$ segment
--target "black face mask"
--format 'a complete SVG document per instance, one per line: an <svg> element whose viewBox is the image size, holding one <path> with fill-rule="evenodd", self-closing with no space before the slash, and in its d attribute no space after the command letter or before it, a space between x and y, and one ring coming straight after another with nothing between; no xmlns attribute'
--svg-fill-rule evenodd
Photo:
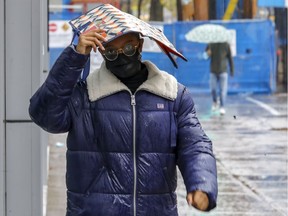
<svg viewBox="0 0 288 216"><path fill-rule="evenodd" d="M141 70L141 55L138 51L132 56L127 56L123 54L119 54L117 59L113 61L106 60L106 65L107 69L111 71L113 74L119 78L128 78L133 76L138 72Z"/></svg>

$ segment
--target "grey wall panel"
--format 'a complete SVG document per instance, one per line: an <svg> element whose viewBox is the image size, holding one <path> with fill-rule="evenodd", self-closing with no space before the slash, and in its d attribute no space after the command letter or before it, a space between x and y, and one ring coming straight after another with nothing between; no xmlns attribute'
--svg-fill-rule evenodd
<svg viewBox="0 0 288 216"><path fill-rule="evenodd" d="M4 107L5 95L4 74L4 43L5 45L4 38L4 0L0 0L0 216L5 215L5 189L6 191L5 182L5 130L5 125L3 119L4 121L5 111Z"/></svg>
<svg viewBox="0 0 288 216"><path fill-rule="evenodd" d="M31 144L32 148L31 149L31 171L32 169L31 183L32 187L31 188L32 212L33 213L30 213L31 216L35 216L42 215L43 211L43 183L46 176L42 174L45 174L44 169L46 172L47 149L46 145L47 141L46 142L42 142L42 138L45 137L45 132L44 137L39 127L32 123L27 125L28 129L30 127Z"/></svg>
<svg viewBox="0 0 288 216"><path fill-rule="evenodd" d="M30 128L27 128L27 125L23 124L22 125L16 124L7 124L7 142L10 145L7 145L7 179L9 179L7 182L7 215L12 216L17 215L30 216L31 209L32 205L31 194L31 175L32 177L31 168L31 151L32 147L31 143Z"/></svg>
<svg viewBox="0 0 288 216"><path fill-rule="evenodd" d="M32 4L31 7L31 24L30 22L31 27L30 32L31 30L31 50L32 62L31 66L32 80L30 77L30 82L32 81L30 89L26 90L29 91L28 100L31 96L31 92L32 94L34 93L34 89L32 89L33 83L36 85L40 83L40 74L42 73L41 68L42 64L42 47L43 47L41 43L42 41L43 35L41 23L42 19L42 16L44 16L47 14L42 14L41 7L41 1L36 1L34 0Z"/></svg>
<svg viewBox="0 0 288 216"><path fill-rule="evenodd" d="M32 63L35 68L39 63L40 55L39 48L37 53L35 56L34 45L39 46L39 40L35 40L39 35L39 27L37 34L32 36L32 23L33 23L32 19L40 19L40 17L32 17L32 7L31 7L33 0L10 0L6 2L6 37L8 38L6 42L6 81L7 85L6 90L6 105L7 109L6 116L8 120L23 119L28 119L29 117L27 109L30 95ZM39 12L39 7L37 11Z"/></svg>
<svg viewBox="0 0 288 216"><path fill-rule="evenodd" d="M37 216L42 215L42 179L41 170L42 166L41 159L41 153L40 133L40 129L31 123L27 123L17 124L11 123L7 125L7 143L10 143L7 146L7 179L9 179L7 182L7 216Z"/></svg>
<svg viewBox="0 0 288 216"><path fill-rule="evenodd" d="M42 216L43 206L43 196L42 198L43 185L46 175L46 158L47 133L45 133L37 126L33 122L29 123L30 119L28 112L29 99L39 86L43 76L43 70L47 67L48 63L46 58L47 54L46 40L47 36L47 0L0 0L0 12L2 8L6 15L4 19L0 19L5 23L3 30L0 25L0 49L4 49L3 53L0 52L0 62L3 61L3 69L0 74L4 78L0 82L6 83L2 97L0 85L0 106L2 102L3 108L0 107L0 114L1 120L3 112L3 120L7 120L5 124L0 126L0 134L3 126L3 133L6 138L3 145L0 144L0 155L3 148L6 153L5 159L0 158L0 170L6 168L6 172L3 171L6 182L1 179L1 172L0 175L0 188L3 184L3 192L0 191L0 199L6 206L7 211L2 214L5 216ZM1 40L1 32L5 36L6 40ZM0 216L2 216L1 207L0 203ZM26 122L16 121L18 120L25 120Z"/></svg>

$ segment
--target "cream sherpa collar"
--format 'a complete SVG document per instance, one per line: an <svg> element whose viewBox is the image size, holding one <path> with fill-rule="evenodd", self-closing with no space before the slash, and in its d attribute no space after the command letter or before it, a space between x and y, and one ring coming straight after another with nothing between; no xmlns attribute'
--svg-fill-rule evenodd
<svg viewBox="0 0 288 216"><path fill-rule="evenodd" d="M91 102L123 90L127 90L130 91L128 87L125 85L115 76L107 69L104 61L100 68L89 74L87 78L87 83L89 98ZM145 90L152 93L170 100L175 100L177 95L177 80L171 75L166 72L159 70L152 62L148 61L142 62L145 64L148 70L148 78L137 90L137 91L141 90Z"/></svg>

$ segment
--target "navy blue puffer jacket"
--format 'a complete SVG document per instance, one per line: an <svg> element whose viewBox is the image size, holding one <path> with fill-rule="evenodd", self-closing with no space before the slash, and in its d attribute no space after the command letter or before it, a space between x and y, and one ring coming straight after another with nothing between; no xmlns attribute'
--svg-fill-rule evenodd
<svg viewBox="0 0 288 216"><path fill-rule="evenodd" d="M205 134L196 116L194 105L191 95L185 87L177 82L174 77L160 70L150 62L144 62L149 72L148 80L141 85L133 96L129 89L122 83L102 64L101 68L89 75L86 82L77 82L88 57L77 53L69 46L63 52L53 67L44 83L33 96L30 101L29 113L33 121L45 130L52 133L59 133L68 132L67 143L67 171L66 175L67 193L67 216L177 216L177 201L175 192L177 183L176 166L177 164L184 179L187 191L201 190L207 193L209 197L209 210L216 206L217 189L216 164L212 149L212 143Z"/></svg>

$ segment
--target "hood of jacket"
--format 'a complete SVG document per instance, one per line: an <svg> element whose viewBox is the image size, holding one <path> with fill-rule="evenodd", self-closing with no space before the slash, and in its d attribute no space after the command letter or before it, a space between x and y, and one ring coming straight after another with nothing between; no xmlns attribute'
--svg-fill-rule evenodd
<svg viewBox="0 0 288 216"><path fill-rule="evenodd" d="M98 70L96 70L89 74L87 78L87 84L89 99L92 102L120 91L125 90L130 91L128 87L124 84L113 74L107 69L104 61ZM164 71L159 70L152 62L148 61L142 62L146 65L148 72L148 79L136 90L145 90L161 97L171 100L175 100L177 96L178 87L176 78Z"/></svg>

